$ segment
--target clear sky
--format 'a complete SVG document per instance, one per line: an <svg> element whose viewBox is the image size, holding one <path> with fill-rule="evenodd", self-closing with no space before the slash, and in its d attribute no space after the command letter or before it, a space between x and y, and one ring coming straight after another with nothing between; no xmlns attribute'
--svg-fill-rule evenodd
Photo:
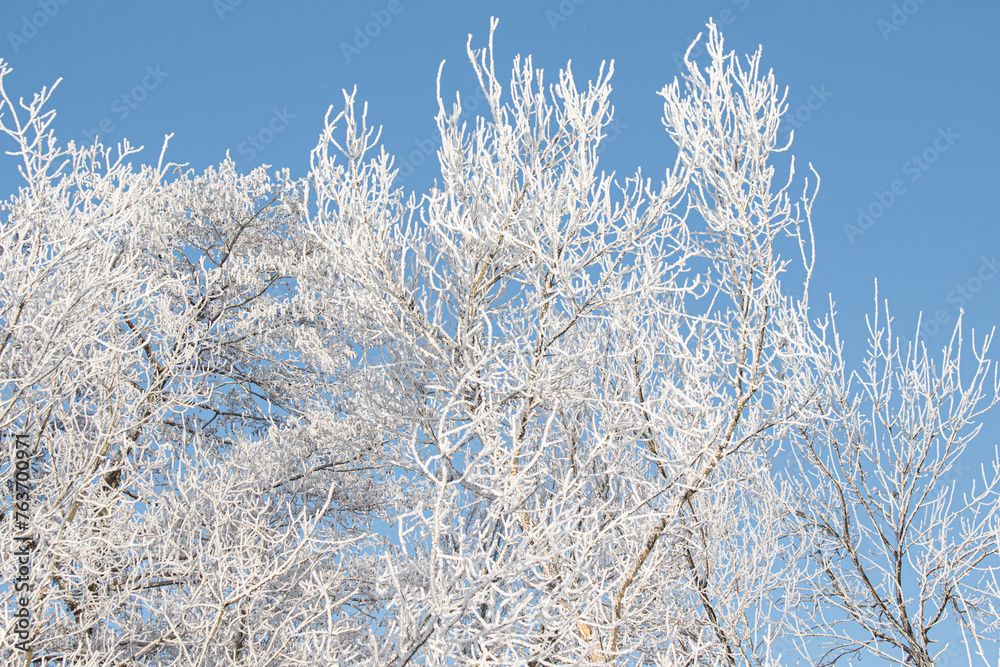
<svg viewBox="0 0 1000 667"><path fill-rule="evenodd" d="M793 150L802 169L811 161L823 179L815 216L819 260L812 294L835 296L849 356L856 358L865 339L864 314L872 311L875 279L897 318L898 332L909 337L920 310L953 324L961 306L970 325L986 330L997 322L1000 299L1000 232L997 228L1000 127L995 119L1000 100L1000 3L959 0L845 0L837 3L724 0L616 2L593 0L474 2L414 0L339 1L191 0L157 1L5 0L0 4L0 55L15 68L7 83L10 93L26 96L62 77L55 99L57 134L64 140L116 142L126 137L146 147L145 160L155 161L164 133L175 132L167 158L201 169L222 160L227 149L244 170L264 163L304 175L328 105L341 103L340 90L358 85L359 98L369 102L370 120L384 126L384 146L402 159L434 138L434 82L439 62L446 60L444 90L472 94L476 86L464 54L467 35L484 44L491 14L501 19L496 39L498 62L505 70L514 54L528 54L553 74L571 58L578 81L593 77L602 60L615 60L616 139L602 154L603 165L627 175L641 165L648 176L663 172L674 154L660 123L661 104L656 92L678 74L676 60L711 16L721 26L729 48L745 54L763 44L764 62L789 89L789 128L797 124ZM403 181L418 192L433 180L436 165L432 156ZM0 169L0 197L11 193L18 180L7 159ZM927 339L937 347L944 332ZM859 208L869 212L859 225ZM398 164L408 173L409 159Z"/></svg>
<svg viewBox="0 0 1000 667"><path fill-rule="evenodd" d="M593 77L601 61L615 59L614 100L619 135L601 156L608 167L626 175L639 165L650 175L663 172L673 153L659 121L662 106L655 92L679 73L675 60L711 16L722 27L728 47L744 54L763 44L765 64L789 90L789 126L798 125L793 151L802 168L811 161L824 179L815 218L820 259L813 294L833 293L850 353L863 342L863 314L871 310L876 276L902 330L911 328L920 309L952 322L963 305L970 324L982 329L997 322L1000 280L982 279L1000 271L992 256L1000 251L997 213L1000 135L995 117L999 99L1000 3L955 0L850 0L836 3L711 0L686 2L510 1L501 3L411 0L348 2L236 0L119 1L88 3L77 0L5 0L0 7L0 55L15 68L7 84L12 94L28 95L62 76L54 101L60 138L111 143L126 137L147 147L145 160L155 160L164 133L175 132L167 157L199 169L220 161L228 150L244 169L264 163L303 175L328 105L340 103L340 89L358 86L359 98L369 102L371 120L383 126L386 149L403 158L433 138L434 82L439 62L446 59L444 90L476 91L464 53L467 34L484 43L491 14L501 19L496 41L500 66L521 52L553 72L571 58L577 79ZM418 190L433 181L435 169L433 156L403 182ZM5 196L17 185L15 175L4 169L0 189ZM870 216L858 225L859 206Z"/></svg>
<svg viewBox="0 0 1000 667"><path fill-rule="evenodd" d="M679 57L711 16L721 26L728 48L747 54L763 44L764 64L789 91L789 127L796 126L793 150L802 174L810 161L824 179L814 214L818 256L812 304L821 310L826 293L833 293L849 358L856 361L866 338L864 315L872 312L875 280L896 318L896 334L910 338L919 311L946 324L927 343L940 347L963 306L967 325L986 331L1000 320L999 160L1000 4L994 0L843 0L835 3L750 0L629 1L591 0L480 1L382 0L359 2L304 0L106 0L4 0L0 5L0 56L15 69L6 82L10 94L25 97L63 77L52 103L59 113L55 126L59 139L91 142L97 133L106 145L124 139L146 146L145 160L155 161L165 133L174 132L167 158L201 170L231 154L244 171L264 163L304 175L328 106L341 104L341 89L358 86L358 98L369 102L369 121L382 125L385 148L400 157L405 187L420 191L434 180L435 79L439 63L446 59L443 92L470 95L477 90L464 52L468 33L485 45L491 15L500 18L496 39L498 69L507 70L514 54L530 54L553 75L571 59L578 82L594 76L602 60L615 60L613 140L602 154L603 165L627 176L639 165L649 177L663 172L674 154L660 122L662 107L656 92L677 75ZM10 158L0 162L0 198L19 186ZM994 437L981 441L991 457ZM987 434L997 434L995 415Z"/></svg>
<svg viewBox="0 0 1000 667"><path fill-rule="evenodd" d="M491 14L500 19L496 42L498 68L507 71L514 54L530 54L553 75L571 59L578 82L594 77L602 60L614 60L615 139L602 154L603 165L627 176L638 166L653 177L672 162L673 151L660 122L662 107L656 92L678 75L677 60L711 16L721 27L729 49L748 54L762 44L764 64L788 90L789 124L797 126L793 148L802 174L811 161L823 179L814 215L819 264L811 291L815 308L832 292L849 358L857 359L866 338L864 315L873 312L875 279L895 316L896 334L910 338L920 310L950 330L962 306L969 326L986 331L1000 321L1000 231L998 227L1000 4L994 0L846 0L826 2L743 0L635 1L585 0L483 1L380 0L365 2L302 0L108 0L4 0L0 5L0 54L15 70L6 83L10 94L25 97L63 77L53 103L59 114L54 128L62 140L117 142L124 138L145 146L145 160L155 162L164 134L174 132L167 158L201 170L231 154L243 170L265 163L304 176L328 106L341 104L341 89L357 85L359 99L369 101L369 121L384 126L382 138L388 153L420 156L434 136L435 78L440 61L447 60L442 92L472 94L477 88L464 52L468 33L484 46ZM434 180L432 156L402 183L419 192ZM0 165L0 199L19 185L7 158ZM935 348L945 343L943 331L927 340ZM981 441L992 458L993 437ZM987 434L997 434L995 414Z"/></svg>

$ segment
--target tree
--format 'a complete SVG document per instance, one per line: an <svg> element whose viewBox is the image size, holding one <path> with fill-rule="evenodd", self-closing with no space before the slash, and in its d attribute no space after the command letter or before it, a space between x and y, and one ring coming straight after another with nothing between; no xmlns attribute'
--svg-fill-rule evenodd
<svg viewBox="0 0 1000 667"><path fill-rule="evenodd" d="M965 488L958 487L955 478L961 455L980 431L979 417L998 400L995 368L985 358L992 335L976 348L971 378L962 383L960 328L942 352L939 370L925 351L912 345L904 351L892 337L888 312L883 323L876 317L870 327L870 348L862 370L855 376L859 389L855 394L847 383L834 386L829 393L830 415L802 430L798 474L791 478L798 500L790 518L797 540L807 547L810 567L802 591L805 612L800 616L802 635L822 638L826 650L818 664L835 664L839 656L868 652L897 663L927 666L943 664L942 657L957 655L969 664L997 662L984 635L988 629L995 638L1000 591L996 580L1000 525L998 521L998 481L1000 461ZM949 623L961 632L964 646L932 646Z"/></svg>
<svg viewBox="0 0 1000 667"><path fill-rule="evenodd" d="M24 663L41 656L67 664L138 664L310 663L309 651L353 640L357 622L327 614L343 598L369 594L357 582L370 568L368 521L379 509L370 499L372 444L363 424L341 415L340 400L350 383L349 352L321 309L303 310L289 274L305 253L298 216L302 192L284 175L275 183L261 170L240 177L230 161L198 177L161 163L134 173L126 159L135 152L126 142L115 159L101 146L59 148L50 129L53 113L42 110L52 91L42 90L22 111L4 95L5 133L15 141L26 185L6 203L3 227L0 362L5 380L0 422L4 431L30 434L35 469L31 516L37 543L32 554L30 610L35 621ZM4 531L4 581L13 571L11 532ZM7 614L4 641L8 655L16 640Z"/></svg>
<svg viewBox="0 0 1000 667"><path fill-rule="evenodd" d="M814 665L865 652L899 664L930 665L947 628L961 628L969 658L989 664L997 641L998 469L961 500L945 479L1000 391L983 342L971 381L961 382L959 329L938 372L924 348L903 352L876 320L864 375L851 377L830 315L816 321L807 302L815 255L810 221L819 176L796 195L794 159L784 182L774 180L783 97L756 53L741 63L709 23L705 69L686 57L687 75L663 89L664 122L679 155L658 186L638 172L623 182L598 170L598 150L612 115L609 65L582 90L567 67L550 87L529 59L516 59L507 93L496 76L492 47L467 51L489 107L471 128L439 97L441 180L420 198L394 186L393 162L349 93L340 114L328 117L306 178L237 173L230 160L200 176L169 163L132 171L129 148L59 146L50 130L49 89L18 109L3 92L4 132L15 141L26 185L5 203L0 258L0 363L4 376L0 430L31 434L34 468L31 654L16 653L9 629L3 649L25 665L44 657L68 664L778 665L797 652ZM4 580L13 573L12 538L4 534ZM802 281L802 292L786 292L782 278Z"/></svg>

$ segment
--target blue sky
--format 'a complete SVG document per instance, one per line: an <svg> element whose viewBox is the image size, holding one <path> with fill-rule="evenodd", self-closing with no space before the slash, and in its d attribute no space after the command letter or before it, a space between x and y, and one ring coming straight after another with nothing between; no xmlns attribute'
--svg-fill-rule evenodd
<svg viewBox="0 0 1000 667"><path fill-rule="evenodd" d="M983 331L1000 322L1000 240L998 195L1000 3L957 0L843 0L839 2L765 2L761 0L693 0L689 1L511 0L502 3L413 0L340 1L190 0L159 1L5 0L0 5L0 56L15 69L6 81L9 94L27 97L62 76L53 104L59 114L54 127L60 139L112 144L125 138L145 147L144 160L155 163L164 134L175 133L166 157L199 170L221 161L228 150L243 171L265 163L304 176L328 106L342 104L341 89L358 86L358 99L369 102L369 122L382 125L386 150L399 156L420 155L434 138L435 80L439 63L446 59L442 91L471 96L477 88L464 51L468 33L485 45L491 15L501 19L496 36L497 68L507 71L514 54L529 54L552 74L571 59L578 82L595 76L602 60L614 60L615 139L602 154L602 164L624 176L640 165L647 176L659 175L672 161L673 151L661 124L662 104L656 92L678 75L677 60L711 16L721 27L728 47L744 55L763 45L763 63L789 91L789 126L796 126L794 149L801 175L811 161L823 179L814 215L818 263L812 290L814 308L823 309L827 292L833 294L849 359L857 360L867 335L863 317L872 312L876 277L880 296L889 300L898 336L911 337L919 310L945 324L928 344L939 348L963 306L967 325ZM433 156L410 173L402 185L420 191L434 180ZM0 199L20 185L10 159L0 161ZM993 417L972 463L991 458L999 419Z"/></svg>
<svg viewBox="0 0 1000 667"><path fill-rule="evenodd" d="M505 70L514 54L528 54L553 74L571 58L577 79L594 77L602 60L615 60L616 139L602 154L603 164L625 176L640 165L648 176L663 172L674 154L660 123L661 102L655 93L678 74L677 59L711 16L721 26L729 48L745 54L764 45L764 63L789 90L788 127L796 126L794 150L801 172L811 161L823 179L815 216L819 260L812 294L834 296L850 358L860 354L865 339L864 315L872 311L875 279L897 319L897 332L908 337L921 310L951 326L963 306L968 324L983 331L997 323L1000 287L997 178L1000 131L994 119L1000 100L998 72L1000 4L951 0L851 0L835 3L710 0L685 2L511 1L502 3L406 0L359 2L196 0L85 3L78 0L5 0L0 8L0 55L14 67L7 90L26 97L62 76L53 104L60 114L54 127L62 140L117 142L124 138L147 147L143 159L154 162L164 134L174 132L167 158L201 169L222 160L228 149L243 170L265 163L304 175L328 105L341 103L341 89L357 85L359 99L369 101L370 121L383 125L386 150L404 158L434 138L434 82L439 62L446 59L444 90L472 94L477 89L464 53L467 34L484 44L491 14L501 19L496 39L498 62ZM404 186L420 190L433 181L433 156L405 179ZM0 168L0 191L8 195L18 184L9 159ZM944 331L928 339L932 345L943 344Z"/></svg>

